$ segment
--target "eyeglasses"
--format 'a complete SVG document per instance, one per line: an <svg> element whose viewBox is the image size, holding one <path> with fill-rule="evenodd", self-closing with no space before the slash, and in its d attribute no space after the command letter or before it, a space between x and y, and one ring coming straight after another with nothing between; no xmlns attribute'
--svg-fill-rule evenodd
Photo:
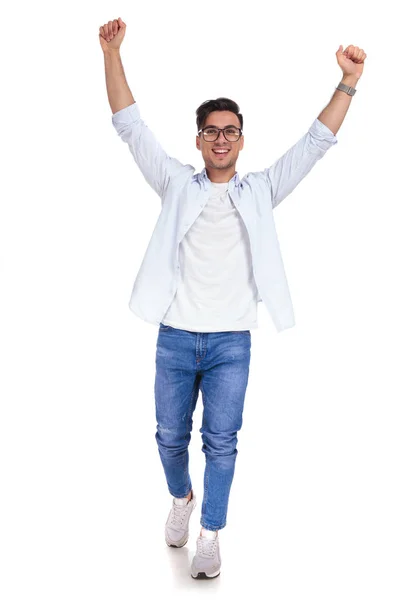
<svg viewBox="0 0 400 600"><path fill-rule="evenodd" d="M242 134L242 129L232 126L221 129L214 127L210 126L203 129L199 130L198 134L203 133L203 139L209 142L213 142L217 140L221 131L222 131L224 136L227 141L233 142L238 141Z"/></svg>

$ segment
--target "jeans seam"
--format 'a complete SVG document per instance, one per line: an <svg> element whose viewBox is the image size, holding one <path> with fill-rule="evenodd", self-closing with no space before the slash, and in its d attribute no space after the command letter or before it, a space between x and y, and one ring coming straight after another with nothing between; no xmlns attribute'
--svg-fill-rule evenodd
<svg viewBox="0 0 400 600"><path fill-rule="evenodd" d="M195 381L195 385L194 385L192 390L189 408L187 418L186 420L185 437L188 435L189 431L189 421L191 417L194 398L196 391L196 378ZM189 471L188 464L187 464L184 471L184 477L189 476ZM188 442L188 447L189 445L189 440ZM189 489L188 493L188 495L190 491ZM188 448L187 446L187 450L188 452ZM185 496L187 495L186 493Z"/></svg>
<svg viewBox="0 0 400 600"><path fill-rule="evenodd" d="M204 487L204 491L203 502L205 508L208 498L208 488L210 471L208 462L207 461L207 456L205 453L205 460L206 464L205 468ZM206 402L206 401L203 387L200 384L201 393L202 392L203 401L204 407Z"/></svg>
<svg viewBox="0 0 400 600"><path fill-rule="evenodd" d="M189 421L191 417L192 413L192 410L193 402L196 390L196 378L195 380L195 384L192 390L190 403L187 417L186 422L186 429L185 434L186 436L189 432Z"/></svg>
<svg viewBox="0 0 400 600"><path fill-rule="evenodd" d="M218 526L214 525L210 525L207 523L206 523L202 518L200 523L202 527L211 531L216 531L221 529L225 527L226 525L226 521L222 523L222 524Z"/></svg>

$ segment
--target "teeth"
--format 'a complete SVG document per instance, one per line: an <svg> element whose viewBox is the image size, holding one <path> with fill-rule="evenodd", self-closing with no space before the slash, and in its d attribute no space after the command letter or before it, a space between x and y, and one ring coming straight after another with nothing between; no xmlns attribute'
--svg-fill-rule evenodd
<svg viewBox="0 0 400 600"><path fill-rule="evenodd" d="M221 151L215 150L213 151L216 153L226 153L229 151L227 150Z"/></svg>

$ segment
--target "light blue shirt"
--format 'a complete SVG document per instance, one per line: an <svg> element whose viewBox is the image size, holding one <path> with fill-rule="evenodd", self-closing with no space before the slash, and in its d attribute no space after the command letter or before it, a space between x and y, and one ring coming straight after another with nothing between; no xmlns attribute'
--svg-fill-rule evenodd
<svg viewBox="0 0 400 600"><path fill-rule="evenodd" d="M112 115L112 123L121 139L127 143L136 163L147 182L161 199L161 211L134 283L128 307L140 318L155 325L160 325L180 283L179 244L204 207L210 191L211 183L204 168L200 173L195 173L195 167L189 164L183 164L176 159L167 155L153 133L141 118L137 101ZM237 171L228 183L228 192L233 203L240 214L248 231L252 258L253 272L258 291L258 301L263 301L278 332L295 325L294 312L275 227L273 210L284 198L288 196L330 147L338 142L333 132L316 118L306 133L271 166L261 171L248 173L241 179Z"/></svg>

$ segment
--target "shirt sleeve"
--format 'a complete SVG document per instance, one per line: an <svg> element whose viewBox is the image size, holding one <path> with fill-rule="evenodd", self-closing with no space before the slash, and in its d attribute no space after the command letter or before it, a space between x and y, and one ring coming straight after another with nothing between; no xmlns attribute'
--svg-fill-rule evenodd
<svg viewBox="0 0 400 600"><path fill-rule="evenodd" d="M330 129L317 118L314 121L305 135L274 163L263 171L261 173L270 191L272 199L272 205L274 209L284 198L288 196L313 167L324 155L328 149L337 143L337 138Z"/></svg>
<svg viewBox="0 0 400 600"><path fill-rule="evenodd" d="M171 178L177 175L186 167L176 159L168 156L152 132L141 118L139 109L136 100L134 103L118 111L112 115L112 123L121 139L128 144L131 153L142 174L148 183L162 199L166 189Z"/></svg>

